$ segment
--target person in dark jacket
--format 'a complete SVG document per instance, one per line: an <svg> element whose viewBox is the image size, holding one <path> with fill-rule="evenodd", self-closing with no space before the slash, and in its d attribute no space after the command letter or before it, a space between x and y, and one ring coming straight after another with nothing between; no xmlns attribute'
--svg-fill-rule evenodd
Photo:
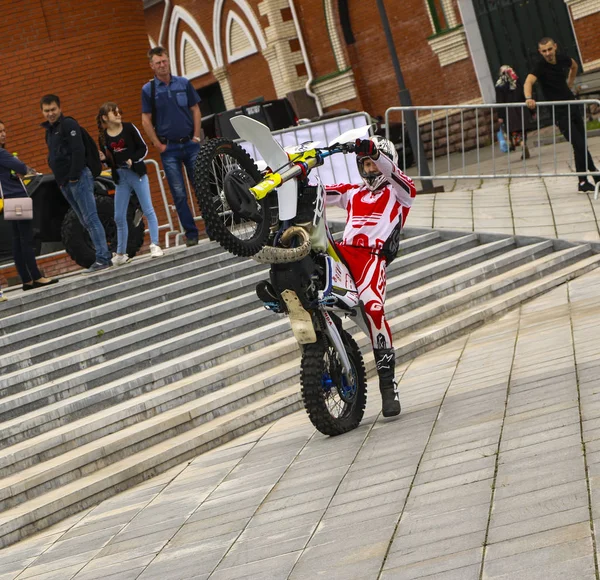
<svg viewBox="0 0 600 580"><path fill-rule="evenodd" d="M91 172L86 164L84 143L79 124L72 118L63 116L60 106L60 99L57 95L48 94L43 97L40 104L42 113L46 120L42 125L46 131L46 141L48 148L48 163L62 192L81 223L88 231L96 253L95 261L87 271L90 273L112 267L111 256L107 243L105 232L98 215L94 195L94 180Z"/></svg>
<svg viewBox="0 0 600 580"><path fill-rule="evenodd" d="M23 284L22 289L26 291L57 283L58 279L45 278L40 271L37 264L34 249L32 220L12 220L12 252L15 265ZM15 156L11 155L5 148L5 139L0 144L0 190L4 199L28 197L20 176L33 171ZM5 138L5 125L0 120L0 126Z"/></svg>
<svg viewBox="0 0 600 580"><path fill-rule="evenodd" d="M576 97L573 92L573 88L578 69L576 61L565 54L558 51L558 47L555 41L549 37L544 37L538 43L538 50L540 57L526 78L524 83L525 103L529 109L536 110L537 106L536 101L533 97L533 88L536 83L540 84L546 101L575 101ZM560 130L562 134L572 145L576 169L579 193L590 193L595 191L595 186L588 181L588 174L592 174L596 185L600 180L600 176L587 146L587 138L584 105L570 104L562 105L553 105L553 120Z"/></svg>
<svg viewBox="0 0 600 580"><path fill-rule="evenodd" d="M511 150L514 150L521 145L523 149L523 156L527 159L531 156L527 144L527 133L532 127L531 112L526 108L507 107L506 109L498 109L499 116L498 121L502 126L503 123L509 136ZM513 69L507 65L503 65L500 69L498 78L495 86L497 103L522 103L524 100L524 95L523 84Z"/></svg>
<svg viewBox="0 0 600 580"><path fill-rule="evenodd" d="M147 219L151 242L149 247L152 258L164 255L159 245L158 221L152 204L150 188L145 164L143 160L147 154L148 149L135 124L121 121L122 112L115 102L107 102L101 106L97 118L100 148L106 162L111 167L113 179L116 185L115 196L115 221L117 228L117 251L112 260L114 265L122 265L130 260L126 253L128 234L127 209L132 190L136 194L143 212Z"/></svg>

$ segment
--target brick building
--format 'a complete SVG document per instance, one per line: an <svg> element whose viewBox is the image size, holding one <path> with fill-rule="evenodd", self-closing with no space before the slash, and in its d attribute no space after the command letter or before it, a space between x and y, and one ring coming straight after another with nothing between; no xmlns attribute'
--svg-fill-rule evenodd
<svg viewBox="0 0 600 580"><path fill-rule="evenodd" d="M308 87L324 111L346 107L382 115L387 107L399 104L398 91L376 3L353 0L216 0L144 0L145 14L150 43L168 47L176 71L189 77L204 98L206 110L213 112L244 104L253 99L271 99L301 93ZM600 41L596 32L600 23L600 0L407 0L401 3L386 0L387 11L405 81L414 104L425 105L492 102L497 65L509 62L524 75L536 52L537 39L545 35L553 36L582 66L584 73L600 69Z"/></svg>
<svg viewBox="0 0 600 580"><path fill-rule="evenodd" d="M382 116L387 108L399 104L398 91L375 1L343 0L123 0L109 3L98 0L23 0L3 4L3 81L0 85L0 118L7 124L9 149L40 171L48 171L38 98L51 91L60 95L64 110L94 134L94 116L101 102L115 99L125 112L125 119L140 123L140 86L151 76L145 55L149 45L164 44L169 50L175 73L187 76L203 98L203 112L219 112L260 98L271 99L290 95L302 116L343 108L362 110ZM524 75L541 35L552 35L580 64L585 74L600 70L600 0L403 0L384 0L406 83L414 104L423 105L489 102L493 100L493 83L497 64L513 64ZM75 267L67 257L44 264L49 276ZM165 223L165 210L158 195L154 199L160 223ZM15 273L0 272L1 284Z"/></svg>

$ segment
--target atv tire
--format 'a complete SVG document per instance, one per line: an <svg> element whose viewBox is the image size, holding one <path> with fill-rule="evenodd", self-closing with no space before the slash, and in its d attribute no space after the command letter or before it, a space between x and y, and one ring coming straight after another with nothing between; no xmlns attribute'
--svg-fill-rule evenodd
<svg viewBox="0 0 600 580"><path fill-rule="evenodd" d="M95 250L88 232L82 225L71 207L67 212L61 226L61 235L64 248L72 259L80 266L87 268L95 262L96 256ZM106 234L108 247L112 254L117 251L117 231L114 219L114 197L106 195L95 195L96 204L99 218ZM143 244L145 227L142 219L136 227L134 223L136 208L136 204L130 203L127 210L128 231L127 253L130 258L135 256Z"/></svg>

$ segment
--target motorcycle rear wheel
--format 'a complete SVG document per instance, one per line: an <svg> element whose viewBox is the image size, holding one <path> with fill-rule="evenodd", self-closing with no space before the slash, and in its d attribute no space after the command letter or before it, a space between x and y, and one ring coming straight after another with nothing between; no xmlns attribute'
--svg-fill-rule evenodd
<svg viewBox="0 0 600 580"><path fill-rule="evenodd" d="M301 381L303 402L310 419L317 430L326 435L333 436L345 433L358 427L363 417L367 399L366 386L366 375L362 355L355 341L346 331L342 330L342 338L350 361L352 378L348 382L343 375L341 363L336 351L323 334L319 335L317 342L304 346L301 364Z"/></svg>
<svg viewBox="0 0 600 580"><path fill-rule="evenodd" d="M248 191L239 190L244 197L244 204L252 209L252 215L242 215L233 210L227 198L225 177L235 171L253 185L261 181L262 177L253 160L244 149L237 144L227 139L210 139L200 148L195 165L194 178L195 191L209 238L219 243L222 247L235 255L245 257L253 255L263 248L269 238L271 213L266 199L258 200Z"/></svg>

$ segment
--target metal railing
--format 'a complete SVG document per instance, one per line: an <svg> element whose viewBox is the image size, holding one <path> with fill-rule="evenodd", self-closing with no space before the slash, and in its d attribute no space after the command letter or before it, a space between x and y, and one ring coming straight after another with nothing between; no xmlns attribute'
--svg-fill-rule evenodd
<svg viewBox="0 0 600 580"><path fill-rule="evenodd" d="M427 145L429 164L431 175L410 175L414 179L434 179L438 180L551 177L576 176L592 176L600 179L600 171L589 169L589 155L585 156L585 171L566 171L558 164L556 125L560 123L568 128L567 137L571 140L572 121L580 114L583 119L583 135L584 151L588 150L588 133L586 119L587 105L600 105L600 100L587 99L585 100L545 102L536 102L535 120L528 120L529 113L525 103L506 103L471 105L392 107L385 112L386 137L390 140L392 116L400 114L402 153L400 163L405 168L407 159L405 143L407 139L404 115L406 111L414 111L419 128L417 144L413 144L412 150L416 152L416 168L421 167L420 146L421 139ZM526 140L528 132L538 131L535 139L526 142L537 145L536 155L526 159L525 153L520 160L511 160L511 149L502 152L497 141L498 118L505 119L507 142L512 132L520 132ZM551 143L542 142L542 113L549 113L547 118L553 129ZM508 109L519 109L520 122L511 128ZM596 184L594 199L598 198L600 181ZM466 113L471 114L467 124L465 119Z"/></svg>

